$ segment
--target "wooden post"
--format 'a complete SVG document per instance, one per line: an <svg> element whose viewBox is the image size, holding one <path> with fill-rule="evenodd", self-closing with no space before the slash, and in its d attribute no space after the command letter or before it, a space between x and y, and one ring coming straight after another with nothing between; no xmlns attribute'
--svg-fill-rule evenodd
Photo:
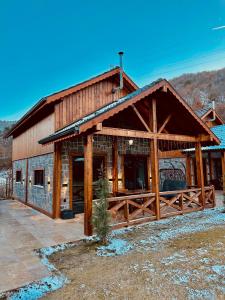
<svg viewBox="0 0 225 300"><path fill-rule="evenodd" d="M195 148L196 161L197 179L197 185L200 189L201 187L201 195L200 200L203 207L204 209L205 205L205 197L204 182L203 165L202 153L201 148L201 143L199 142L197 142Z"/></svg>
<svg viewBox="0 0 225 300"><path fill-rule="evenodd" d="M225 191L225 151L222 151L221 154L221 158L222 172L222 183L223 191Z"/></svg>
<svg viewBox="0 0 225 300"><path fill-rule="evenodd" d="M112 189L114 197L118 191L118 141L117 137L113 137L112 155L113 174L112 175L113 183L113 187Z"/></svg>
<svg viewBox="0 0 225 300"><path fill-rule="evenodd" d="M91 222L92 214L92 208L93 192L92 188L93 182L93 135L88 135L85 140L84 147L84 234L89 236L92 235L92 226Z"/></svg>
<svg viewBox="0 0 225 300"><path fill-rule="evenodd" d="M208 183L209 185L212 180L212 163L211 156L211 152L208 152L208 160L209 174L209 179Z"/></svg>
<svg viewBox="0 0 225 300"><path fill-rule="evenodd" d="M160 218L160 205L159 184L159 165L158 146L158 142L156 138L155 138L150 141L150 148L151 168L152 188L152 192L155 193L155 211L157 220L161 219ZM149 120L150 124L150 129L151 129L153 133L157 133L157 118L156 103L156 99L153 98L152 101L150 109L150 116Z"/></svg>
<svg viewBox="0 0 225 300"><path fill-rule="evenodd" d="M49 183L52 184L53 184L53 218L60 218L60 214L61 210L60 211L61 199L61 144L57 143L55 143L54 146L54 167L53 175L54 173L53 179L53 183Z"/></svg>
<svg viewBox="0 0 225 300"><path fill-rule="evenodd" d="M186 158L186 176L187 184L188 186L192 186L191 170L191 158L192 157L188 156Z"/></svg>
<svg viewBox="0 0 225 300"><path fill-rule="evenodd" d="M152 186L152 192L155 193L155 211L157 220L161 219L160 218L160 204L159 185L159 174L158 155L158 143L157 139L153 139L150 143L151 161L151 168Z"/></svg>

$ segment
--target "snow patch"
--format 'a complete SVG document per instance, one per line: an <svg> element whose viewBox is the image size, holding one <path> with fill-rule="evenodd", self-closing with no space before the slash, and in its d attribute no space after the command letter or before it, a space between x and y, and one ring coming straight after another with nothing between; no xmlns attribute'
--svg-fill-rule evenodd
<svg viewBox="0 0 225 300"><path fill-rule="evenodd" d="M34 300L39 299L45 295L46 293L54 291L62 287L66 282L66 278L63 276L56 276L52 276L46 277L39 281L35 283L30 284L20 289L16 292L11 295L8 299L13 300L19 300L17 299L24 300Z"/></svg>
<svg viewBox="0 0 225 300"><path fill-rule="evenodd" d="M115 239L115 238L110 240L108 245L103 246L99 246L97 249L97 255L100 256L114 256L123 255L134 248L133 247L130 243L122 239Z"/></svg>

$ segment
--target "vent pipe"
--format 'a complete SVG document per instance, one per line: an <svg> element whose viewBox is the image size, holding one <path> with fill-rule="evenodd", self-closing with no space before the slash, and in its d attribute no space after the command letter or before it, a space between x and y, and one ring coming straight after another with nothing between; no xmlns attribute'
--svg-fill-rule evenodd
<svg viewBox="0 0 225 300"><path fill-rule="evenodd" d="M119 73L120 79L119 86L115 88L113 88L112 92L114 93L119 90L122 90L124 85L123 84L123 56L124 52L120 51L119 53L118 51L120 63L120 75Z"/></svg>
<svg viewBox="0 0 225 300"><path fill-rule="evenodd" d="M121 51L117 54L119 54L120 60L120 90L124 89L123 88L123 56L124 52Z"/></svg>
<svg viewBox="0 0 225 300"><path fill-rule="evenodd" d="M212 122L216 120L216 116L215 107L215 99L212 99L212 108L213 118L208 121L211 121Z"/></svg>

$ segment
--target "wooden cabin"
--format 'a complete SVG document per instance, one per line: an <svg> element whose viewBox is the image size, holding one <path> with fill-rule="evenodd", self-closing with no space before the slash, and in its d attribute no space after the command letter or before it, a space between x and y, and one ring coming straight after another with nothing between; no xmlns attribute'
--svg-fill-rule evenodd
<svg viewBox="0 0 225 300"><path fill-rule="evenodd" d="M97 201L95 193L95 183L98 178L98 169L103 165L110 184L109 209L112 215L113 228L127 226L134 224L199 210L214 206L215 199L213 186L205 186L202 154L201 147L219 145L219 140L209 128L194 112L168 82L164 78L140 88L118 67L79 84L41 99L10 131L7 136L13 136L13 197L53 218L60 218L62 210L71 209L77 214L84 213L84 231L87 236L92 234L91 222L93 201ZM175 173L167 168L160 168L160 164L169 151L180 151L191 147L195 148L197 171L196 175L197 181L196 187L189 186L184 176L176 169Z"/></svg>

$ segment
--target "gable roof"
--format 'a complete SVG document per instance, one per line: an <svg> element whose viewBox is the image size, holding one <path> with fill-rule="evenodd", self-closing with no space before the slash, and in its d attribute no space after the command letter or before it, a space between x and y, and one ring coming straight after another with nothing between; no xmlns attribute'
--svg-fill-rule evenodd
<svg viewBox="0 0 225 300"><path fill-rule="evenodd" d="M211 113L213 113L213 109L212 107L208 105L208 106L205 107L197 110L195 112L202 120ZM224 121L223 120L217 112L215 112L216 117L222 125L223 123L224 125Z"/></svg>
<svg viewBox="0 0 225 300"><path fill-rule="evenodd" d="M120 70L120 67L115 67L115 68L100 74L80 83L60 91L54 93L40 99L22 118L6 133L5 138L9 137L11 135L30 118L38 111L49 105L53 105L51 104L61 99L66 96L67 96L96 83L111 77L117 74L119 74ZM123 78L128 85L129 86L134 90L138 89L138 87L130 77L124 72L123 73Z"/></svg>
<svg viewBox="0 0 225 300"><path fill-rule="evenodd" d="M177 93L167 80L163 79L159 79L123 97L112 103L108 104L92 113L81 119L76 121L51 135L39 141L40 144L45 144L69 138L70 137L82 133L108 118L121 111L140 100L160 89L163 88L169 89L170 91L177 99L189 112L192 116L212 138L217 144L219 141L217 138L204 123L194 112L181 96Z"/></svg>

